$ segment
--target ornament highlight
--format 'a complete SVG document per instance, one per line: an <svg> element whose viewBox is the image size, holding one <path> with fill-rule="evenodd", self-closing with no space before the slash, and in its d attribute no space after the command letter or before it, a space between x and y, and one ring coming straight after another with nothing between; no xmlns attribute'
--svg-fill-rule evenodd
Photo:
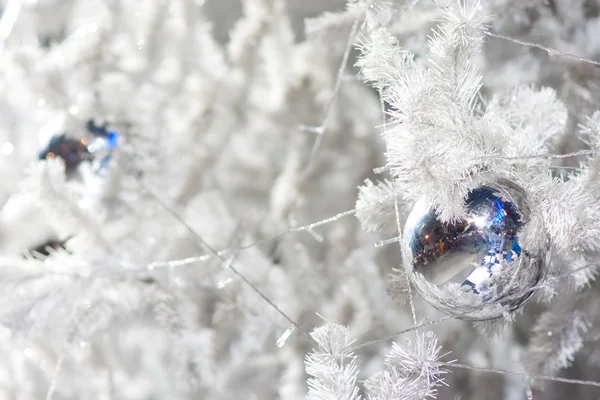
<svg viewBox="0 0 600 400"><path fill-rule="evenodd" d="M470 192L465 199L465 214L463 219L450 223L443 223L437 216L435 209L422 199L417 202L406 220L403 238L403 262L409 278L419 293L433 306L447 313L456 314L459 318L473 320L487 320L501 317L504 313L518 310L532 295L535 287L543 277L546 265L545 256L547 249L542 245L537 248L522 249L519 238L530 217L526 193L521 187L509 181L505 180L482 186Z"/></svg>

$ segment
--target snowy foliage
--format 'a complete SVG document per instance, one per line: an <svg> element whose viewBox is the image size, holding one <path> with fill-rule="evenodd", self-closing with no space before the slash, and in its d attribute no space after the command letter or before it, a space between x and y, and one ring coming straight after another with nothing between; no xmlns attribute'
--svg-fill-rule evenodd
<svg viewBox="0 0 600 400"><path fill-rule="evenodd" d="M378 400L402 400L436 398L438 387L445 384L442 376L448 372L440 367L439 360L441 356L437 339L431 331L424 334L417 333L414 340L407 340L403 346L395 342L384 360L385 368L368 379L365 384L369 399ZM311 377L308 382L309 392L306 398L312 400L341 399L360 400L357 383L357 371L356 356L352 349L354 341L350 339L348 329L339 325L328 324L316 329L311 335L318 345L306 359L306 371Z"/></svg>
<svg viewBox="0 0 600 400"><path fill-rule="evenodd" d="M374 184L369 179L360 187L356 204L356 216L361 223L364 230L368 232L380 232L384 234L398 234L395 217L395 203L400 194L395 191L393 182L386 180L381 181Z"/></svg>
<svg viewBox="0 0 600 400"><path fill-rule="evenodd" d="M356 384L358 372L354 353L351 348L353 342L347 329L339 325L326 325L315 330L310 336L316 341L318 347L306 358L306 371L312 377L308 380L309 390L307 400L324 400L328 399L355 400L361 399Z"/></svg>
<svg viewBox="0 0 600 400"><path fill-rule="evenodd" d="M524 379L475 371L484 368L597 380L598 288L596 281L600 252L600 111L600 73L595 65L561 53L598 60L600 3L594 0L567 2L499 0L350 0L182 0L141 2L134 0L2 0L0 30L0 202L0 399L301 399L323 399L524 398ZM472 326L440 315L414 294L400 261L399 230L415 201L425 195L446 221L463 214L464 195L481 183L507 178L527 190L532 217L523 235L524 243L547 243L549 261L536 300L496 324L475 327L488 334L512 319L502 338L490 339ZM51 135L63 133L83 141L88 120L105 121L123 140L100 173L84 162L67 175L60 157L40 161L38 154ZM560 387L533 385L535 399L566 398ZM598 391L564 383L573 398L597 399ZM476 370L453 368L442 354L449 354ZM553 155L591 149L577 157ZM522 44L493 36L508 35ZM549 53L527 41L554 49Z"/></svg>
<svg viewBox="0 0 600 400"><path fill-rule="evenodd" d="M417 333L414 341L408 340L404 346L394 343L391 350L387 355L385 361L385 370L370 378L368 384L371 398L385 400L400 400L436 398L437 394L437 387L445 384L443 376L447 371L440 367L438 363L441 347L438 347L437 339L431 331L423 334Z"/></svg>

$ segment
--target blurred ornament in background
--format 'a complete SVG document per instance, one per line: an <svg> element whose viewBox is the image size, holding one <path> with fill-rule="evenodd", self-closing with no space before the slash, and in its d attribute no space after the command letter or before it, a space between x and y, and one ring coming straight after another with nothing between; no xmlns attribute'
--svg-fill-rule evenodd
<svg viewBox="0 0 600 400"><path fill-rule="evenodd" d="M416 204L407 219L403 237L403 258L408 275L419 292L431 305L445 312L461 314L463 319L484 320L502 317L502 310L509 312L519 309L534 293L533 289L541 280L545 266L543 245L533 249L523 249L519 241L520 233L530 219L526 193L520 186L505 180L500 182L479 187L468 194L465 200L465 214L462 219L449 223L442 222L438 217L435 210L422 199ZM485 304L498 304L502 306L486 309Z"/></svg>
<svg viewBox="0 0 600 400"><path fill-rule="evenodd" d="M86 160L90 160L94 157L87 148L87 138L79 138L79 139L67 137L66 134L62 133L51 137L47 145L39 154L39 159L41 160L58 157L64 161L66 173L69 173L73 171L78 167L80 163Z"/></svg>
<svg viewBox="0 0 600 400"><path fill-rule="evenodd" d="M46 140L39 155L40 160L58 157L62 159L65 163L65 169L68 174L75 171L80 164L85 161L90 161L94 172L98 173L108 168L110 160L114 151L120 143L120 136L117 132L108 129L108 123L97 125L93 120L89 120L86 125L87 132L91 134L91 138L84 136L76 138L67 136L67 133L55 133L64 129L64 117L60 116L51 121L45 126L40 135L43 142Z"/></svg>

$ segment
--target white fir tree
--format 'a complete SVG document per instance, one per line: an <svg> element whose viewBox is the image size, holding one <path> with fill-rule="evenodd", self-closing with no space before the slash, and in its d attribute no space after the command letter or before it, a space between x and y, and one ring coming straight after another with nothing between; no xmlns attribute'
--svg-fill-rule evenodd
<svg viewBox="0 0 600 400"><path fill-rule="evenodd" d="M2 0L0 26L0 160L3 176L0 186L0 399L392 399L596 399L600 395L598 286L595 282L600 245L599 159L600 127L600 3L596 0L556 1L534 0L311 0ZM451 225L465 214L465 198L480 186L503 179L522 187L529 203L528 222L520 234L524 248L540 248L544 261L535 285L510 280L508 297L476 304L459 294L449 299L433 285L422 285L407 263L402 233L415 204L425 197L435 206L441 222ZM499 318L474 322L464 321L466 307L498 314Z"/></svg>

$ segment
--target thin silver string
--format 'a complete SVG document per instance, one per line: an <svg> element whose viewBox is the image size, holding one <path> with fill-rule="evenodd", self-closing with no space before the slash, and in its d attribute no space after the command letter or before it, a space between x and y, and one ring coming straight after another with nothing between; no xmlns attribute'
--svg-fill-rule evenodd
<svg viewBox="0 0 600 400"><path fill-rule="evenodd" d="M567 158L584 155L595 155L600 153L600 150L580 150L580 151L562 154L556 154L548 153L538 154L519 156L483 156L478 159L492 159L515 160L534 159L538 158L557 159L562 159Z"/></svg>
<svg viewBox="0 0 600 400"><path fill-rule="evenodd" d="M353 45L354 40L358 31L360 24L360 14L355 20L352 26L337 74L333 93L328 102L325 108L322 122L320 126L315 128L303 127L303 129L315 132L317 134L309 158L309 165L315 157L321 145L331 113L332 108L336 101L345 76L344 72L346 68Z"/></svg>
<svg viewBox="0 0 600 400"><path fill-rule="evenodd" d="M600 66L600 61L597 61L573 54L561 51L553 48L547 47L537 43L526 41L514 38L507 36L486 31L485 34L489 36L513 42L525 46L537 48L545 51L551 56L557 56L570 58L579 61L595 65Z"/></svg>
<svg viewBox="0 0 600 400"><path fill-rule="evenodd" d="M143 189L152 197L174 218L192 235L200 246L221 260L225 264L229 267L227 269L233 272L237 276L251 289L278 313L310 340L316 343L312 337L304 330L256 286L243 274L236 269L233 264L233 258L226 260L189 225L174 209L167 204L148 186L140 179L138 182Z"/></svg>
<svg viewBox="0 0 600 400"><path fill-rule="evenodd" d="M272 237L259 240L236 247L223 249L214 254L191 257L169 261L161 262L152 262L146 267L149 269L182 265L207 261L219 256L222 256L234 250L243 250L251 248L264 243L274 241L288 234L298 232L309 231L317 227L337 221L345 217L353 215L359 211L365 210L383 202L387 201L397 196L399 194L394 192L381 197L375 201L367 204L361 207L354 208L337 214L331 217L312 223L303 226L293 227L279 233Z"/></svg>
<svg viewBox="0 0 600 400"><path fill-rule="evenodd" d="M525 378L538 380L553 381L574 384L592 386L600 387L600 382L595 381L565 378L542 375L520 373L502 369L480 367L476 367L464 364L449 362L431 361L432 364L436 364L440 366L464 369L497 374L506 375L519 376Z"/></svg>

